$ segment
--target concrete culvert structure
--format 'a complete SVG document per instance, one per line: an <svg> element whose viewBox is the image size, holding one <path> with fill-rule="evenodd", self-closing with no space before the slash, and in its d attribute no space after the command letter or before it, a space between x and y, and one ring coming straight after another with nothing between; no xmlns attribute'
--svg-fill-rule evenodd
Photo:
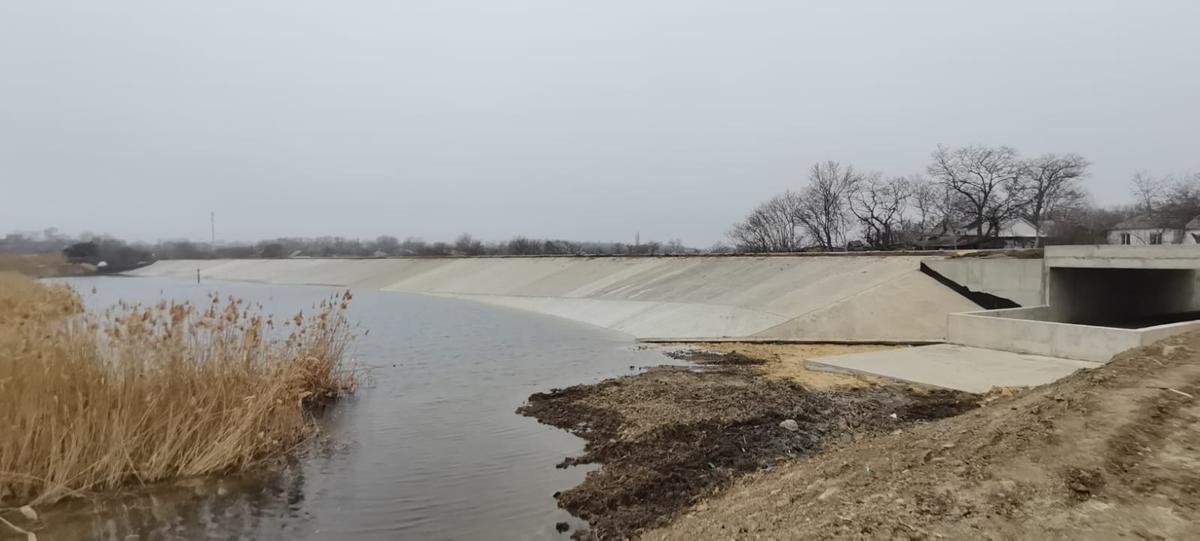
<svg viewBox="0 0 1200 541"><path fill-rule="evenodd" d="M1105 363L1122 351L1150 344L1161 339L1200 328L1200 302L1197 298L1197 271L1200 267L1200 247L1183 246L1130 247L1126 246L1062 246L1046 248L1044 263L1048 304L950 315L948 326L949 341L963 345Z"/></svg>

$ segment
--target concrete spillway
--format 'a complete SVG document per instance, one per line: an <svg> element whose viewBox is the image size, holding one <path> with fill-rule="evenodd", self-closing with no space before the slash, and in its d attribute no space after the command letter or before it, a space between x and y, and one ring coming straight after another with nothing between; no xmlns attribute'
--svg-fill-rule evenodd
<svg viewBox="0 0 1200 541"><path fill-rule="evenodd" d="M619 257L457 258L224 260L164 260L129 274L141 276L194 278L198 270L205 279L336 286L409 292L464 299L562 317L624 332L639 338L757 338L811 340L944 340L948 313L978 310L977 305L919 271L922 256L799 256L791 257Z"/></svg>

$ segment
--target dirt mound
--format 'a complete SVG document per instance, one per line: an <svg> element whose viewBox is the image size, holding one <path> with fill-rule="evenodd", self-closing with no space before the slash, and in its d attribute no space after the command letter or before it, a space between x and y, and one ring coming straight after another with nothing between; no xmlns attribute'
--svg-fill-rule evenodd
<svg viewBox="0 0 1200 541"><path fill-rule="evenodd" d="M583 484L557 495L560 506L591 523L593 535L600 538L626 538L645 528L663 525L677 513L744 474L777 466L781 460L808 455L845 436L896 430L917 421L947 417L975 407L975 396L949 391L918 392L902 386L878 386L873 388L813 391L792 382L763 378L744 357L722 356L726 359L706 358L707 369L664 367L617 379L532 395L519 412L576 434L587 440L584 456L566 459L560 466L600 462L604 468L590 473Z"/></svg>
<svg viewBox="0 0 1200 541"><path fill-rule="evenodd" d="M1123 354L1106 366L1073 375L1057 383L987 402L985 406L961 416L845 444L836 449L739 480L725 492L697 506L665 529L647 533L647 539L750 538L1023 538L1200 538L1200 369L1200 334L1191 334Z"/></svg>

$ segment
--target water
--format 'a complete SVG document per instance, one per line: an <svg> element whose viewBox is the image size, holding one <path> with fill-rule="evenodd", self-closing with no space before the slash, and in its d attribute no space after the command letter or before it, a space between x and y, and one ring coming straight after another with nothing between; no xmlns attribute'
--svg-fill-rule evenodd
<svg viewBox="0 0 1200 541"><path fill-rule="evenodd" d="M566 538L555 531L556 522L568 521L573 529L584 525L557 508L551 494L582 482L585 468L555 469L554 464L582 450L582 440L513 412L531 393L628 373L631 368L670 362L658 352L639 350L628 336L553 318L454 300L399 293L358 290L347 315L368 334L357 339L353 358L370 369L369 385L328 412L321 421L330 439L307 449L287 467L245 476L185 481L136 491L136 495L90 501L74 501L44 513L48 537L122 538L131 533L147 538L469 539L529 539ZM103 309L119 300L145 302L169 299L204 302L211 290L262 304L269 313L286 317L333 293L332 288L213 282L203 284L169 279L107 277L66 280L81 292L89 309Z"/></svg>

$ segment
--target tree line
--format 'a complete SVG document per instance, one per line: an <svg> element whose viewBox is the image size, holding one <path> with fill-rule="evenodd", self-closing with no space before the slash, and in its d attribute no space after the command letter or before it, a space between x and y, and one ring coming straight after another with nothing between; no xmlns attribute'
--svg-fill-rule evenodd
<svg viewBox="0 0 1200 541"><path fill-rule="evenodd" d="M336 236L280 238L255 242L212 244L187 240L169 240L152 243L128 242L106 235L86 233L73 237L51 228L42 231L12 233L0 239L0 253L47 253L73 248L69 256L123 268L158 259L323 257L560 255L662 255L704 253L747 253L866 248L879 250L937 248L937 239L967 231L977 246L998 236L1006 223L1015 218L1027 219L1037 232L1056 244L1098 244L1107 242L1106 234L1123 221L1137 216L1139 223L1164 231L1181 230L1200 215L1200 173L1158 176L1137 171L1129 181L1132 203L1097 207L1087 192L1089 161L1076 153L1049 153L1027 159L1010 147L974 146L936 148L923 174L891 176L830 160L812 165L805 186L776 195L752 210L727 233L729 244L720 242L703 251L686 246L680 240L636 242L586 242L518 236L506 241L483 241L465 233L450 243L385 235L369 240Z"/></svg>
<svg viewBox="0 0 1200 541"><path fill-rule="evenodd" d="M69 259L91 262L103 261L116 268L127 268L156 259L267 258L308 257L466 256L543 255L666 255L700 253L697 249L687 247L679 240L626 243L616 242L586 242L555 239L541 239L518 236L506 241L483 241L468 234L461 235L452 242L430 242L414 237L402 239L389 235L381 235L371 241L337 236L280 238L254 242L212 244L187 240L169 240L152 243L127 242L105 235L85 234L75 237L60 234L56 228L35 232L12 233L0 239L0 253L44 253L62 251Z"/></svg>
<svg viewBox="0 0 1200 541"><path fill-rule="evenodd" d="M923 175L888 176L876 171L862 171L851 165L829 160L812 165L807 184L795 191L788 190L761 204L731 229L727 236L739 252L785 252L805 250L837 250L856 245L879 250L926 247L931 239L968 229L976 245L998 236L1007 223L1017 218L1025 218L1039 234L1048 233L1047 226L1082 215L1090 200L1083 182L1088 176L1089 161L1076 153L1052 153L1024 159L1013 147L972 146L936 148ZM1113 214L1124 215L1126 211L1116 210Z"/></svg>
<svg viewBox="0 0 1200 541"><path fill-rule="evenodd" d="M463 233L452 242L437 241L429 242L413 236L402 240L394 236L384 235L368 241L338 237L302 238L283 238L257 243L254 247L262 257L283 257L295 254L322 257L340 256L361 257L405 256L493 256L516 255L658 255L692 253L699 251L686 247L679 239L666 242L650 241L642 243L598 242L574 241L558 239L541 239L518 236L506 241L484 241Z"/></svg>

